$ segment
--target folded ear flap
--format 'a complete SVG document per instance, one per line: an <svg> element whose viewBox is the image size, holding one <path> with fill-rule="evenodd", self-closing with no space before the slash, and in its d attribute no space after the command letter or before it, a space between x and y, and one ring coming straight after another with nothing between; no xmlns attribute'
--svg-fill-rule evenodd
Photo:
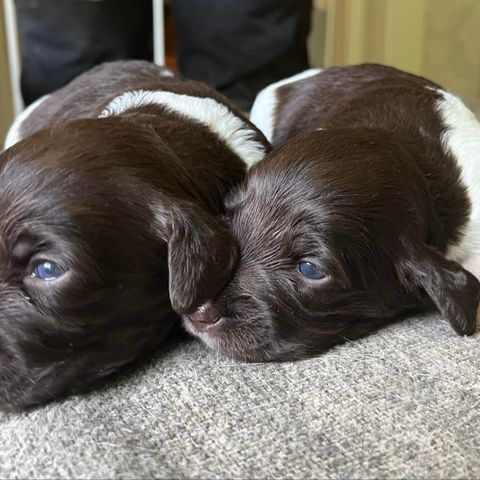
<svg viewBox="0 0 480 480"><path fill-rule="evenodd" d="M173 310L181 315L191 312L206 301L216 298L230 278L237 259L237 247L226 226L208 212L194 203L169 199L167 206L163 201L161 207L155 209L160 236L168 243L169 293Z"/></svg>
<svg viewBox="0 0 480 480"><path fill-rule="evenodd" d="M424 290L442 314L446 318L457 333L461 335L470 335L474 333L476 326L476 319L480 296L480 284L476 277L455 262L448 260L432 248L425 245L410 248L407 257L399 267L400 274L404 283L407 288L417 287Z"/></svg>

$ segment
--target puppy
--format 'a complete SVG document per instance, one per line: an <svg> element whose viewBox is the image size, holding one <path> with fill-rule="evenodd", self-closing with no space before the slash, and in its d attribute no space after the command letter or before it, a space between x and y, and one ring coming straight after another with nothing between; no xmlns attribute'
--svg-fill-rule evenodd
<svg viewBox="0 0 480 480"><path fill-rule="evenodd" d="M247 165L262 158L270 146L261 133L219 94L203 84L180 80L167 70L145 62L116 62L97 67L57 92L37 102L14 125L7 138L7 149L0 156L0 408L21 410L59 396L88 389L125 364L156 347L176 320L172 310L181 315L192 311L204 300L215 297L229 278L237 255L235 243L217 216L224 214L223 199L229 189L243 178Z"/></svg>
<svg viewBox="0 0 480 480"><path fill-rule="evenodd" d="M252 120L259 124L277 149L250 170L246 182L227 202L232 234L240 245L241 259L233 277L219 297L185 319L187 328L211 347L231 357L249 361L289 360L315 355L344 340L358 338L408 312L415 312L432 302L460 335L471 335L474 331L479 295L478 268L480 257L480 126L473 114L455 97L428 80L382 65L357 65L309 72L267 88L258 97L252 111Z"/></svg>

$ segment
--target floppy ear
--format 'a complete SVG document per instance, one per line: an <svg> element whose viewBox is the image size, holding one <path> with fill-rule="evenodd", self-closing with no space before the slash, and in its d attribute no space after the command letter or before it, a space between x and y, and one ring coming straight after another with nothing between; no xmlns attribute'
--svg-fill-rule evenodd
<svg viewBox="0 0 480 480"><path fill-rule="evenodd" d="M407 288L417 287L424 290L442 314L446 318L457 333L461 335L470 335L474 333L476 326L476 318L480 297L480 284L476 277L455 262L448 260L432 248L425 245L410 248L406 259L399 268L402 279Z"/></svg>
<svg viewBox="0 0 480 480"><path fill-rule="evenodd" d="M162 202L162 206L155 208L159 234L167 242L168 248L169 292L171 304L174 311L181 315L189 313L208 300L216 298L230 278L237 259L237 247L226 226L205 210L192 202L168 199L168 206Z"/></svg>

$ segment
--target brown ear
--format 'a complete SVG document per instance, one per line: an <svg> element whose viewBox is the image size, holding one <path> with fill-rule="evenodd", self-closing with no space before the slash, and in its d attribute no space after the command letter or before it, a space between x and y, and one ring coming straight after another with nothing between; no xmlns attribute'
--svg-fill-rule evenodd
<svg viewBox="0 0 480 480"><path fill-rule="evenodd" d="M169 200L167 208L156 208L156 214L162 238L168 243L169 293L173 310L181 315L191 312L206 301L216 298L230 278L232 270L237 259L237 247L226 226L207 211L191 202L183 201Z"/></svg>
<svg viewBox="0 0 480 480"><path fill-rule="evenodd" d="M470 335L474 333L476 326L476 316L480 298L480 284L476 277L455 262L448 260L434 249L425 245L409 248L408 255L399 268L400 274L404 283L407 288L417 287L424 290L442 314L449 322L455 331L461 335Z"/></svg>

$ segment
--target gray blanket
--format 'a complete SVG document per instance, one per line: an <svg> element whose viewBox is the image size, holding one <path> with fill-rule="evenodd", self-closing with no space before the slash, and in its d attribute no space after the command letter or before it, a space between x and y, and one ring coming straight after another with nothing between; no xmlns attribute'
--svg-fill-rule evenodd
<svg viewBox="0 0 480 480"><path fill-rule="evenodd" d="M319 478L480 478L480 337L458 338L446 323L434 315L410 319L389 327L365 339L343 345L315 359L295 363L273 364L242 364L219 358L193 340L171 341L150 360L128 370L101 389L86 395L73 397L24 414L0 414L0 478L7 478Z"/></svg>

